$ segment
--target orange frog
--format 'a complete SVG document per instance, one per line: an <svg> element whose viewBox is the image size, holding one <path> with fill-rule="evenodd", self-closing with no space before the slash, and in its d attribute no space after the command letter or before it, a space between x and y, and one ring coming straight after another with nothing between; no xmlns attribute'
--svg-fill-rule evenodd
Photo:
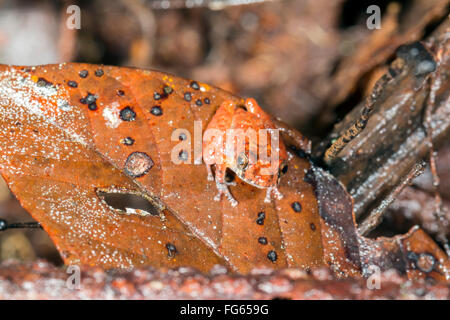
<svg viewBox="0 0 450 320"><path fill-rule="evenodd" d="M211 167L215 164L215 179L217 188L219 192L214 199L219 201L223 193L234 207L238 203L230 193L225 177L227 168L231 169L240 179L253 186L267 189L265 202L270 202L272 192L278 199L283 198L277 188L281 175L287 172L287 152L284 144L279 137L278 129L269 115L264 112L254 99L249 98L245 100L244 106L240 106L230 100L224 101L216 112L206 129L203 138L203 159L207 165L208 180L214 180Z"/></svg>

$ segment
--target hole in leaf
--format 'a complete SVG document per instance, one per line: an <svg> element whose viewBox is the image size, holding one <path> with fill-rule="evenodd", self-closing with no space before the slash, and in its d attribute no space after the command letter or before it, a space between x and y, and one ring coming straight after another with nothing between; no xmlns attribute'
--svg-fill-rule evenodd
<svg viewBox="0 0 450 320"><path fill-rule="evenodd" d="M127 214L135 214L145 216L149 215L156 216L160 216L160 210L146 198L138 194L132 193L126 191L114 190L97 190L97 195L109 206L116 210L119 210Z"/></svg>

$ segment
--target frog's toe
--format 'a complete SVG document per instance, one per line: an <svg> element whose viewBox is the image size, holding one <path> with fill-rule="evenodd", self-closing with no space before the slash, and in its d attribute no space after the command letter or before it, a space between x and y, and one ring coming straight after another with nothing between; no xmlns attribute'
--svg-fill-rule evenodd
<svg viewBox="0 0 450 320"><path fill-rule="evenodd" d="M237 206L238 202L238 201L233 198L231 199L229 199L231 206L233 207Z"/></svg>
<svg viewBox="0 0 450 320"><path fill-rule="evenodd" d="M230 194L232 193L227 193L225 194L232 207L233 207L237 206L238 202L238 201L234 199L234 197Z"/></svg>
<svg viewBox="0 0 450 320"><path fill-rule="evenodd" d="M228 194L219 192L214 198L215 201L220 201L221 199L222 194L224 194L229 202L230 202L231 206L233 207L237 206L238 202L239 201L235 200L231 194Z"/></svg>
<svg viewBox="0 0 450 320"><path fill-rule="evenodd" d="M266 203L270 203L271 201L271 195L273 192L277 200L281 200L283 197L283 196L276 187L269 187L266 192L266 195L264 201Z"/></svg>
<svg viewBox="0 0 450 320"><path fill-rule="evenodd" d="M220 201L221 197L221 195L225 195L228 200L233 207L237 205L238 203L234 198L230 192L228 188L226 183L219 183L216 181L217 188L219 192L215 197L214 200L219 201Z"/></svg>
<svg viewBox="0 0 450 320"><path fill-rule="evenodd" d="M281 194L276 188L275 190L275 195L278 200L281 200L283 198L283 194Z"/></svg>

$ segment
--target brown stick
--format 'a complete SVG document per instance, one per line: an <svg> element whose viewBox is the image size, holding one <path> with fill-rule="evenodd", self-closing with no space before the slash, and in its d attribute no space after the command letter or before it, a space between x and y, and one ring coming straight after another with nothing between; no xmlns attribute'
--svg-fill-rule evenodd
<svg viewBox="0 0 450 320"><path fill-rule="evenodd" d="M419 163L415 165L405 177L401 180L399 185L391 191L389 195L375 208L363 222L359 224L358 229L359 234L363 236L367 235L368 233L381 223L383 216L387 209L396 199L403 189L411 183L413 179L420 175L424 170L426 164L424 161L420 161Z"/></svg>

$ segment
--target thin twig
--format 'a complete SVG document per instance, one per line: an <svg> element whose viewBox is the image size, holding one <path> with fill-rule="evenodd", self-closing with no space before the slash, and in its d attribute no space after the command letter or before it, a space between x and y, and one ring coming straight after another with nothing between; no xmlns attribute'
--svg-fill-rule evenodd
<svg viewBox="0 0 450 320"><path fill-rule="evenodd" d="M399 185L391 191L389 195L373 210L363 222L359 224L358 229L359 234L363 236L368 234L372 230L381 223L384 214L389 206L395 201L397 197L405 187L409 185L413 180L423 172L426 165L425 161L421 161L415 165L405 177L401 180Z"/></svg>
<svg viewBox="0 0 450 320"><path fill-rule="evenodd" d="M40 223L36 222L21 222L8 224L6 220L2 219L0 219L0 231L4 231L8 229L13 229L26 228L35 229L37 228L42 229L42 227Z"/></svg>
<svg viewBox="0 0 450 320"><path fill-rule="evenodd" d="M435 209L433 213L438 227L437 239L443 246L448 256L450 256L450 246L446 234L446 226L448 222L446 219L445 209L443 203L439 190L440 181L436 165L436 158L437 154L434 149L433 139L432 114L435 104L436 93L441 86L441 77L439 77L439 68L438 68L434 77L431 78L431 84L425 114L424 125L429 145L429 153L430 169L433 181L432 185L434 193L435 205ZM442 57L441 57L443 46L438 50L436 59L439 65Z"/></svg>

